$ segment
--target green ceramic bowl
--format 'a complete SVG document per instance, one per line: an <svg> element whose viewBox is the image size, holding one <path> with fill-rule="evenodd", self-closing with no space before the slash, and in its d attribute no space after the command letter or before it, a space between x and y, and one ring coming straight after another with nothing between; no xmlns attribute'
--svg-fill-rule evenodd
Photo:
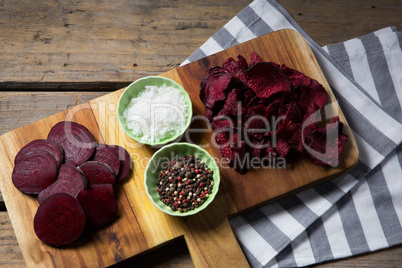
<svg viewBox="0 0 402 268"><path fill-rule="evenodd" d="M117 109L117 114L119 123L124 132L130 137L135 140L141 143L151 145L163 145L176 140L184 133L189 126L191 122L192 114L192 104L190 98L188 94L181 85L174 81L174 80L159 76L147 76L139 79L130 84L123 92L119 99ZM180 93L184 96L187 106L188 106L186 122L184 127L175 135L166 138L157 142L149 142L142 139L142 136L133 135L132 131L127 127L127 123L123 115L124 111L129 104L132 98L138 97L141 92L145 91L145 86L151 86L149 85L157 86L161 86L165 85L169 87L173 87L180 91Z"/></svg>
<svg viewBox="0 0 402 268"><path fill-rule="evenodd" d="M172 143L174 144L167 145L158 150L149 161L144 174L144 181L146 192L152 203L161 211L174 216L187 216L196 214L206 208L214 199L219 189L220 180L219 169L215 161L208 152L196 145L188 143ZM173 160L177 157L181 157L184 155L190 156L191 154L199 158L206 163L207 167L213 171L213 177L214 185L212 189L212 192L203 204L194 210L190 210L187 212L172 211L171 208L159 200L159 196L156 183L159 175L162 170L161 165L167 161Z"/></svg>

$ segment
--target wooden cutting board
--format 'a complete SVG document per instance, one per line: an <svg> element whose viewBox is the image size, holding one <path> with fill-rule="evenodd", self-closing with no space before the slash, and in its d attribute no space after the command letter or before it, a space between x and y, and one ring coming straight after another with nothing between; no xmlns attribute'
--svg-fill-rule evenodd
<svg viewBox="0 0 402 268"><path fill-rule="evenodd" d="M236 214L261 204L269 202L337 176L352 169L358 160L358 152L356 144L348 125L307 43L298 32L291 30L282 30L258 38L189 64L161 74L178 82L188 91L193 104L194 118L203 118L204 108L198 96L200 81L211 67L222 64L228 57L236 58L239 53L249 60L250 52L256 51L264 61L273 61L294 68L319 81L328 91L333 108L339 115L349 139L341 156L341 164L336 168L327 168L315 165L305 158L285 169L277 169L273 168L252 170L244 175L240 175L230 168L220 168L222 183L217 197L209 207L197 215L182 218L166 215L153 206L145 193L143 176L146 164L156 149L134 142L120 129L116 114L116 106L123 89L104 96L7 133L0 137L0 188L26 264L30 267L102 267L111 265L164 244L178 237L184 236L194 263L198 267L249 266L228 223L228 216ZM33 229L33 219L38 207L36 198L22 193L13 186L11 179L14 158L20 148L33 139L45 138L53 125L62 120L71 120L84 125L90 130L99 143L118 144L126 148L132 157L134 169L127 179L118 186L119 218L115 223L101 230L94 232L89 231L72 246L65 248L56 248L45 245L36 236ZM208 127L202 119L197 119L191 124L187 142L208 145L206 149L214 157L221 159L218 148L213 147L213 131L207 132ZM191 133L195 128L205 130L202 134Z"/></svg>

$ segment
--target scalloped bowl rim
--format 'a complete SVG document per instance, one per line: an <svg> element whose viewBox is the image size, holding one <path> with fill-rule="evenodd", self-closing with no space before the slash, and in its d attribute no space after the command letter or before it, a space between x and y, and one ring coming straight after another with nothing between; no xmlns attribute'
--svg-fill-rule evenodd
<svg viewBox="0 0 402 268"><path fill-rule="evenodd" d="M120 96L118 102L116 112L118 119L119 124L121 128L130 138L142 144L145 144L153 146L158 145L164 145L171 142L176 140L183 135L190 125L193 113L192 110L192 103L188 93L181 85L172 79L161 76L146 76L136 80L126 87ZM182 93L188 106L187 113L188 116L185 125L180 132L172 136L156 142L148 142L141 140L140 136L133 135L131 131L127 128L124 116L119 114L122 105L121 101L129 91L133 90L134 86L139 83L145 80L152 80L157 79L167 82L171 84ZM152 86L152 83L148 84ZM124 107L123 112L126 107Z"/></svg>
<svg viewBox="0 0 402 268"><path fill-rule="evenodd" d="M209 204L213 202L219 190L220 181L220 177L219 168L217 164L214 159L208 152L197 145L183 142L175 143L164 146L153 155L147 165L146 169L144 173L144 184L147 196L156 208L157 208L161 211L170 215L175 216L181 216L181 217L193 215L205 209ZM163 203L159 199L159 195L156 191L156 185L154 186L156 194L157 200L154 199L151 194L147 184L147 180L149 180L148 173L158 176L160 169L157 169L155 173L149 170L154 166L151 163L163 153L167 150L172 149L173 155L178 156L179 153L174 151L174 147L179 147L190 147L197 152L193 153L195 157L198 157L197 151L204 154L204 158L200 157L199 158L204 161L208 158L208 168L214 171L213 179L214 183L214 187L212 188L212 192L209 196L205 203L199 207L192 210L186 212L172 211L170 207Z"/></svg>

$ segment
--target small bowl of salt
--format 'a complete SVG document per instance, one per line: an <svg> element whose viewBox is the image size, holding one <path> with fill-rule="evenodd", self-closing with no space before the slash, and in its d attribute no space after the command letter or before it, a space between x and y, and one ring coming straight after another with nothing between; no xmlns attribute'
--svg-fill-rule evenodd
<svg viewBox="0 0 402 268"><path fill-rule="evenodd" d="M176 140L184 133L191 123L192 113L192 104L189 96L182 86L173 80L160 76L148 76L139 79L130 84L123 92L118 102L117 113L119 123L124 132L131 138L138 142L152 146L159 145L163 145Z"/></svg>

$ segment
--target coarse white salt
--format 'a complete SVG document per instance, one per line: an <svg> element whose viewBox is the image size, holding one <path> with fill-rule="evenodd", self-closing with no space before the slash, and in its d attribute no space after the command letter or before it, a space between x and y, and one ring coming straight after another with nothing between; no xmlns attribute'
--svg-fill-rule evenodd
<svg viewBox="0 0 402 268"><path fill-rule="evenodd" d="M139 94L137 98L132 98L129 104L123 113L123 115L127 123L127 127L131 130L133 135L142 137L140 141L146 143L153 142L158 142L179 133L185 126L188 114L187 115L188 106L186 103L185 98L178 89L164 85L160 87L156 86L145 86L145 90Z"/></svg>

